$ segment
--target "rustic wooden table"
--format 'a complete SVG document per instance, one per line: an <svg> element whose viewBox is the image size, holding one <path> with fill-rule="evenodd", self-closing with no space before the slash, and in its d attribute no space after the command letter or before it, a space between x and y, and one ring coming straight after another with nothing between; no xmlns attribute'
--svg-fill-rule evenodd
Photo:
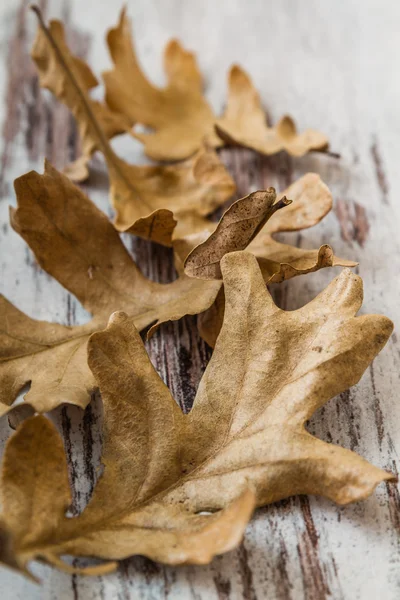
<svg viewBox="0 0 400 600"><path fill-rule="evenodd" d="M289 111L302 127L312 126L326 132L341 160L317 154L296 161L283 155L268 159L246 150L225 150L220 154L238 182L238 196L271 185L281 188L310 169L319 172L334 194L336 208L316 229L284 237L308 248L330 242L338 255L361 261L358 270L365 282L364 311L384 313L396 321L400 314L399 168L400 154L400 72L394 61L400 52L400 4L394 0L300 1L191 0L129 0L139 56L155 81L162 82L161 49L172 35L197 52L211 103L220 110L224 101L227 69L232 62L240 62L253 76L273 121ZM340 508L321 498L297 497L257 511L240 548L205 567L167 568L139 557L124 561L115 574L91 579L72 577L35 564L34 571L44 580L41 588L5 569L0 569L1 599L156 599L162 597L199 600L228 599L397 599L400 595L400 498L397 484L389 484L363 503ZM0 74L2 137L0 150L1 222L0 246L1 292L32 317L72 324L82 323L89 317L74 298L39 268L24 241L9 227L8 206L15 203L12 179L31 169L41 170L44 155L58 168L75 157L78 145L74 121L64 107L39 89L35 70L28 53L36 23L26 0L3 0L0 9ZM323 439L353 449L377 465L396 471L400 440L400 346L394 333L386 348L363 377L359 385L333 400L312 419L310 430ZM154 363L182 406L188 409L211 351L199 339L193 317L162 327L148 346ZM74 511L84 508L95 484L100 448L100 400L95 398L85 413L71 407L60 409L54 417L64 435L74 493ZM98 74L110 65L103 32L116 21L121 2L64 0L41 0L46 16L64 18L73 50L90 61ZM274 287L275 300L286 309L296 308L314 297L335 274L330 269ZM126 242L146 275L164 283L174 276L169 252L128 236ZM95 171L84 188L96 203L111 215L107 200L107 177L100 158L94 158ZM120 138L115 145L132 162L144 162L140 145ZM1 447L11 432L6 419L0 423Z"/></svg>

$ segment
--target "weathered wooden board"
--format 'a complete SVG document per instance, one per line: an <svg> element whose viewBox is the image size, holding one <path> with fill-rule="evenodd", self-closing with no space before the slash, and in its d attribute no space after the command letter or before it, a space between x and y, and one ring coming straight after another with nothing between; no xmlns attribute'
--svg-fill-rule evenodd
<svg viewBox="0 0 400 600"><path fill-rule="evenodd" d="M268 160L246 150L224 150L221 155L238 182L238 196L269 185L281 188L309 169L319 172L335 194L335 211L313 230L284 237L309 248L330 242L338 255L361 261L358 270L365 280L365 311L385 313L398 323L400 315L399 165L400 157L400 73L395 62L400 50L400 4L395 1L282 0L278 2L227 0L168 0L130 0L139 55L155 81L162 82L161 49L170 36L176 36L198 53L211 103L219 110L224 103L227 67L238 61L254 76L272 120L289 111L302 127L313 126L327 133L342 159L313 155L297 161L282 155ZM374 496L358 505L339 508L321 498L294 498L258 511L240 548L205 567L166 568L139 557L123 562L116 574L92 579L64 575L37 564L34 571L44 580L41 588L4 569L0 569L1 599L157 599L163 597L187 600L244 599L397 599L400 595L400 497L396 483L380 487ZM71 324L82 323L89 317L77 302L37 266L31 252L8 224L8 204L14 204L12 179L30 169L41 169L44 155L59 167L75 157L78 147L75 125L67 110L40 90L28 52L35 25L26 0L3 0L0 10L0 73L2 137L0 151L0 250L1 292L31 316ZM309 429L321 438L355 450L379 466L396 470L400 441L400 345L395 334L357 387L333 400L313 418ZM183 408L189 409L210 352L199 339L193 317L162 327L148 346L153 362ZM69 460L75 512L85 507L95 483L100 451L101 402L95 398L85 413L73 408L61 408L54 417L63 433ZM47 16L63 17L68 25L69 38L75 52L89 59L98 74L110 64L104 42L104 30L116 21L119 5L103 0L82 3L75 0L41 0ZM313 298L334 275L332 269L274 287L275 298L282 307L292 310ZM174 276L168 251L128 237L126 242L146 274L158 281L168 281ZM106 174L100 159L95 159L96 171L84 188L103 210L108 211ZM140 145L121 138L115 145L133 162L143 162ZM1 447L11 432L5 419L0 424Z"/></svg>

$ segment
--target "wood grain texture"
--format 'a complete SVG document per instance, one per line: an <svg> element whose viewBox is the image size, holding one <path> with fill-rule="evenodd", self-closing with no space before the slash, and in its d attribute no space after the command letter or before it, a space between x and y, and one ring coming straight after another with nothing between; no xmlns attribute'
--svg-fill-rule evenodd
<svg viewBox="0 0 400 600"><path fill-rule="evenodd" d="M301 128L318 127L330 137L332 150L340 152L340 160L317 154L294 160L282 154L268 159L245 149L221 150L221 156L238 183L238 197L271 184L281 189L307 171L316 170L333 191L336 208L318 227L299 233L281 235L281 240L311 248L329 242L338 255L359 261L365 288L364 312L385 313L398 324L400 315L400 215L398 165L400 158L400 74L393 59L400 51L398 31L400 3L388 0L383 8L374 0L348 2L284 0L278 3L229 1L133 0L128 2L140 58L155 82L162 82L161 51L165 42L174 35L198 53L211 103L219 111L224 103L227 70L231 63L240 62L252 75L274 122L287 111L293 115ZM196 600L237 599L297 600L398 598L400 594L400 498L398 484L387 484L366 502L339 508L324 499L298 497L258 510L239 549L205 567L166 568L139 557L124 561L116 574L90 579L65 575L37 564L33 569L44 580L41 588L0 567L0 587L3 599L150 599L167 598ZM28 51L35 25L26 0L3 0L0 10L0 113L2 132L0 151L0 254L1 292L32 317L78 325L89 318L78 302L38 267L30 251L8 224L8 204L15 204L12 182L15 177L33 168L41 171L44 154L59 168L76 157L79 151L75 125L67 110L50 96L40 91ZM378 466L397 470L400 447L400 341L396 333L358 385L323 407L309 424L310 431L325 440L351 448ZM211 351L199 339L193 317L163 326L148 345L153 363L183 409L188 411ZM74 493L73 514L84 509L99 475L101 439L101 400L95 397L85 413L75 408L61 408L53 417L62 432L70 463L70 478ZM103 31L116 22L119 5L101 0L93 4L67 0L41 0L46 15L65 19L72 50L90 61L98 74L109 66ZM282 308L293 309L312 299L338 271L326 270L273 287L274 298ZM126 236L126 244L147 276L164 283L174 277L169 250ZM84 189L100 207L111 215L107 199L107 178L101 158L94 158L95 170ZM130 162L145 162L139 144L120 138L114 145ZM5 419L0 424L1 448L11 432Z"/></svg>

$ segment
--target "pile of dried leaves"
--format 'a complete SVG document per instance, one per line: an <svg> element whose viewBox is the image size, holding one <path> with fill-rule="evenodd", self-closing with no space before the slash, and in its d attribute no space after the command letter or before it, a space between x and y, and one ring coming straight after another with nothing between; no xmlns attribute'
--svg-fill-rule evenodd
<svg viewBox="0 0 400 600"><path fill-rule="evenodd" d="M138 65L126 11L106 37L114 68L103 75L106 92L104 102L94 101L89 92L98 83L89 66L69 51L61 22L52 21L47 28L37 8L39 27L32 51L41 83L72 111L81 135L82 156L60 173L46 161L43 175L31 171L14 181L18 207L10 211L11 226L26 240L41 267L77 297L94 318L87 324L73 327L33 320L1 297L0 411L15 415L17 394L29 383L20 424L6 446L2 473L1 562L28 575L27 563L35 558L73 573L100 574L116 568L115 561L137 553L168 564L205 563L238 545L254 508L296 494L318 494L343 504L366 498L378 484L395 476L369 464L355 453L321 441L306 432L305 423L320 406L358 381L391 334L393 324L386 317L374 315L355 316L362 303L362 279L346 269L310 304L288 313L275 305L265 285L334 265L355 266L352 262L336 257L329 245L310 251L277 242L274 233L305 229L318 223L332 208L332 195L316 173L306 174L279 195L273 188L252 193L229 206L217 225L207 217L231 197L236 186L214 150L226 143L245 146L267 155L284 150L295 156L328 149L327 137L310 129L299 135L291 118L285 115L275 126L268 127L258 94L247 74L238 65L229 70L227 110L217 118L202 94L202 79L194 56L172 40L165 49L166 88L153 87ZM85 510L78 517L65 516L71 500L63 442L50 420L41 415L65 402L85 408L94 389L100 388L104 409L103 473ZM190 413L183 414L153 367L138 332L151 325L149 336L164 321L176 320L188 314L199 315L199 333L214 349ZM123 245L118 232L128 232L173 248L178 278L171 284L157 284L144 277ZM110 200L116 214L113 224L71 180L81 181L88 176L88 164L95 150L103 153L110 177ZM112 150L110 138L126 132L142 141L147 156L171 163L152 166L129 165ZM77 570L61 558L65 555L97 557L111 562ZM135 123L151 127L151 133L137 133Z"/></svg>

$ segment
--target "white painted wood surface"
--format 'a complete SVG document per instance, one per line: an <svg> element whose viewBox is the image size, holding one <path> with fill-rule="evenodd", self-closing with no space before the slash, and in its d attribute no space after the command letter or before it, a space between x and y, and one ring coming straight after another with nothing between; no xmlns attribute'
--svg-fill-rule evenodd
<svg viewBox="0 0 400 600"><path fill-rule="evenodd" d="M400 179L398 175L400 156L400 71L396 62L400 52L400 3L395 0L300 1L230 0L132 0L127 3L133 23L140 60L155 82L162 82L161 51L166 41L173 36L197 52L211 102L219 111L224 104L227 68L237 61L251 73L274 123L286 111L294 116L301 128L312 126L328 133L332 149L341 153L341 160L315 155L299 160L277 159L263 161L248 151L223 151L223 157L231 164L233 155L240 165L242 193L259 186L260 179L277 186L309 170L318 171L334 193L337 208L316 229L284 237L311 248L329 242L338 255L358 260L365 287L364 311L384 313L400 324ZM165 568L140 558L124 561L116 574L90 579L66 575L36 564L33 570L44 580L41 588L0 567L0 595L2 599L154 599L163 598L207 600L218 598L275 599L328 598L351 600L380 598L394 600L400 597L400 502L397 484L389 484L362 504L340 508L321 498L297 498L257 511L240 549L214 561L209 567ZM39 269L22 239L8 225L8 206L15 203L12 182L15 177L33 168L41 171L44 154L60 167L74 154L74 142L68 139L69 114L46 94L39 96L34 84L34 68L25 55L36 23L23 0L3 0L0 9L0 106L3 134L0 150L1 197L0 202L0 252L1 292L31 316L71 324L84 322L88 317L80 306L60 285ZM357 387L331 402L313 418L309 429L323 439L354 449L378 466L395 470L400 449L400 346L395 334ZM50 0L45 5L47 17L66 17L74 49L86 55L98 75L110 65L103 32L116 21L121 2ZM150 345L153 359L179 400L189 390L179 382L184 373L192 393L200 377L205 351L190 320L163 329ZM71 481L74 485L76 507L82 509L89 497L99 459L99 409L94 403L87 418L77 409L62 409L54 416L72 449ZM291 281L274 292L284 308L295 308L313 298L336 273L327 270ZM162 265L162 256L128 239L143 269L157 277L167 277L171 269ZM97 173L84 188L100 207L109 212L105 175L97 158ZM139 143L118 139L116 146L131 161L144 162ZM11 432L5 419L0 424L1 448ZM260 164L268 171L260 177Z"/></svg>

